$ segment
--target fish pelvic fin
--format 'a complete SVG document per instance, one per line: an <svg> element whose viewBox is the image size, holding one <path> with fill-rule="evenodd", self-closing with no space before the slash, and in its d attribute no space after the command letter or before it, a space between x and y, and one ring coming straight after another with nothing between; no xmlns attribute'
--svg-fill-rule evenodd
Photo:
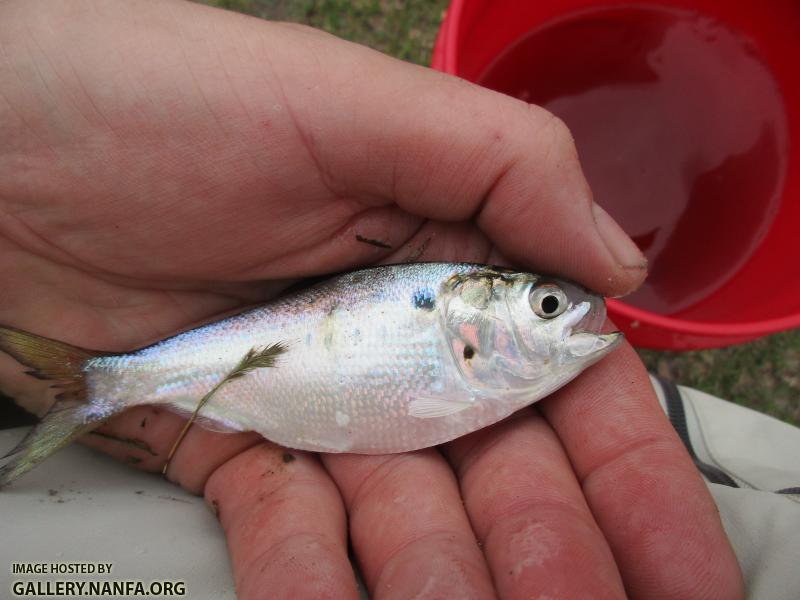
<svg viewBox="0 0 800 600"><path fill-rule="evenodd" d="M59 389L55 404L39 423L33 427L18 445L2 458L11 458L0 470L0 488L31 469L52 454L118 411L107 407L102 410L88 403L84 367L87 361L98 356L104 356L112 353L87 350L10 327L0 326L0 349L29 369L26 373L36 378L54 381L51 387Z"/></svg>

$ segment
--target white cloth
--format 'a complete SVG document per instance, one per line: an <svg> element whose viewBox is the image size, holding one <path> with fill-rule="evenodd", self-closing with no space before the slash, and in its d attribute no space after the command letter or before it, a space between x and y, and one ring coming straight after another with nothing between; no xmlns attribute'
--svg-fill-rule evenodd
<svg viewBox="0 0 800 600"><path fill-rule="evenodd" d="M202 498L191 495L157 475L139 472L82 445L73 444L49 458L23 478L0 491L0 597L9 597L14 581L54 582L72 580L120 581L137 580L148 584L154 581L185 582L185 598L231 600L236 597L225 537L215 517ZM111 575L33 575L11 574L12 563L77 563L112 563ZM25 427L0 431L0 449L7 452L25 434Z"/></svg>
<svg viewBox="0 0 800 600"><path fill-rule="evenodd" d="M49 459L0 495L0 590L9 590L14 580L56 581L67 576L11 575L11 563L112 562L112 574L93 577L101 580L184 581L188 598L225 600L236 598L224 535L211 511L197 498L156 476L121 468L116 462L80 445L72 445ZM730 476L740 487L708 483L744 573L749 599L796 600L800 597L800 495L774 493L778 490L800 486L800 429L693 389L680 387L689 438L698 459ZM12 448L25 432L24 428L0 431L0 449ZM667 401L659 383L653 383L663 407Z"/></svg>
<svg viewBox="0 0 800 600"><path fill-rule="evenodd" d="M800 494L782 494L775 491L792 489L800 493L800 430L776 419L690 388L678 386L682 397L691 444L699 460L721 470L735 480L739 487L707 483L718 506L723 523L744 573L748 598L774 600L800 600ZM654 387L666 411L666 398L660 384L654 379Z"/></svg>

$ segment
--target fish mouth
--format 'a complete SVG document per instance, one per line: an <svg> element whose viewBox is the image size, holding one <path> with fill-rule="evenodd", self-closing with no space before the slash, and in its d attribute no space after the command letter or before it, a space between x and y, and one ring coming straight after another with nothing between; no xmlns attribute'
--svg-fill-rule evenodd
<svg viewBox="0 0 800 600"><path fill-rule="evenodd" d="M583 311L582 316L574 325L573 331L584 333L599 333L606 320L606 304L604 299L599 296L593 296L580 303L588 305L588 310Z"/></svg>
<svg viewBox="0 0 800 600"><path fill-rule="evenodd" d="M602 298L590 298L570 306L561 318L561 333L562 341L564 341L574 334L581 333L599 333L600 330L605 320L605 304Z"/></svg>
<svg viewBox="0 0 800 600"><path fill-rule="evenodd" d="M623 333L618 331L605 334L581 333L572 334L566 341L566 350L568 355L574 359L581 359L594 361L598 360L610 352L620 344L624 338Z"/></svg>
<svg viewBox="0 0 800 600"><path fill-rule="evenodd" d="M566 355L573 359L591 360L593 362L603 357L619 345L625 336L619 331L603 334L599 333L606 318L606 309L604 299L597 297L585 300L571 307L565 316L562 333L562 340L565 345Z"/></svg>

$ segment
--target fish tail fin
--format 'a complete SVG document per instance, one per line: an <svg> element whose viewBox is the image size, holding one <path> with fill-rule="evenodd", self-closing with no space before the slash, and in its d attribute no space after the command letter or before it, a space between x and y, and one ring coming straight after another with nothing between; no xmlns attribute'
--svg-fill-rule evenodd
<svg viewBox="0 0 800 600"><path fill-rule="evenodd" d="M0 489L32 469L45 459L97 425L105 417L86 423L85 418L85 412L78 407L60 408L56 405L23 439L7 456L11 457L7 464L0 468Z"/></svg>
<svg viewBox="0 0 800 600"><path fill-rule="evenodd" d="M2 458L12 458L9 462L0 468L0 488L31 469L46 458L107 418L117 410L106 408L99 410L88 402L84 368L87 361L98 356L103 356L109 353L86 350L10 327L0 326L0 349L29 369L26 373L36 378L54 381L52 387L60 390L56 397L56 402L39 423L32 428L19 444Z"/></svg>

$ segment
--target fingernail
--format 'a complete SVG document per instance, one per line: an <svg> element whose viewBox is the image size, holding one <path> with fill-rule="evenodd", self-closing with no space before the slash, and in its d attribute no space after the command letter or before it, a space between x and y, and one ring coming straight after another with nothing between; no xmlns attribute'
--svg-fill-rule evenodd
<svg viewBox="0 0 800 600"><path fill-rule="evenodd" d="M597 229L606 246L618 264L625 269L647 270L647 260L636 245L610 215L596 203L592 203L592 212Z"/></svg>

